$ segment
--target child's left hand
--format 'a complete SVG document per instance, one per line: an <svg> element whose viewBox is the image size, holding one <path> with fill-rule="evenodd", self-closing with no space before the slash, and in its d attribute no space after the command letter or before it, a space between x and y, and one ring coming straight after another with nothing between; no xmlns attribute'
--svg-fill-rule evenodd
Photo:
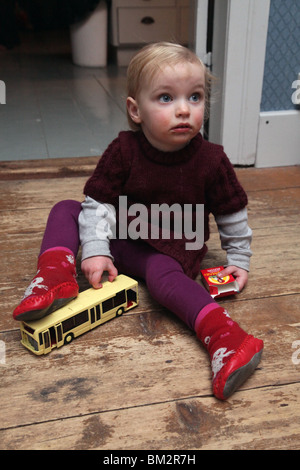
<svg viewBox="0 0 300 470"><path fill-rule="evenodd" d="M220 272L218 273L218 277L222 278L230 274L231 274L235 277L237 282L239 286L240 293L247 283L248 279L248 272L245 270L241 268L231 265L225 268Z"/></svg>

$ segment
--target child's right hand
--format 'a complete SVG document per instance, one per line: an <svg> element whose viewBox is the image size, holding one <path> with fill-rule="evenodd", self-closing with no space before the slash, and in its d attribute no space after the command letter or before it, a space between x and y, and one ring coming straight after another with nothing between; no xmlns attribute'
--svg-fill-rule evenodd
<svg viewBox="0 0 300 470"><path fill-rule="evenodd" d="M104 271L108 271L109 276L108 279L111 283L118 274L118 272L112 261L110 257L104 256L95 256L93 257L87 258L82 261L81 266L82 271L89 282L96 290L102 287L101 279Z"/></svg>

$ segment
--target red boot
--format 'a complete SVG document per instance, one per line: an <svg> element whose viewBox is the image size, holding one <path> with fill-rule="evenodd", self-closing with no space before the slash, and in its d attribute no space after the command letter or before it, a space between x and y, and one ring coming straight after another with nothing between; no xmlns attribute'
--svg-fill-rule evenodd
<svg viewBox="0 0 300 470"><path fill-rule="evenodd" d="M78 295L79 288L76 279L76 273L75 260L74 256L70 250L57 248L45 251L38 259L37 273L26 290L23 298L21 302L15 309L13 315L14 320L30 321L39 319L60 308Z"/></svg>
<svg viewBox="0 0 300 470"><path fill-rule="evenodd" d="M243 384L246 380L254 371L260 361L263 349L263 341L247 334L238 324L231 319L227 311L221 307L218 307L205 316L197 326L197 335L210 355L212 371L212 379L213 393L218 399L225 400Z"/></svg>
<svg viewBox="0 0 300 470"><path fill-rule="evenodd" d="M248 334L244 341L216 375L213 381L213 392L216 397L222 400L225 400L237 390L247 379L253 373L260 361L263 350L263 341Z"/></svg>

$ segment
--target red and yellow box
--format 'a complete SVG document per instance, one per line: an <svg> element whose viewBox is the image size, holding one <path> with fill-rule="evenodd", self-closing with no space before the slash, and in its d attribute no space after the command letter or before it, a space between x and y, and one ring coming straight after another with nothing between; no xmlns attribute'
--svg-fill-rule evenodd
<svg viewBox="0 0 300 470"><path fill-rule="evenodd" d="M222 266L217 266L219 267L214 267L202 270L201 271L202 281L204 285L210 294L212 298L217 298L221 297L235 294L239 292L239 288L238 284L236 280L233 275L228 275L222 278L218 278L218 273L222 271L225 268Z"/></svg>

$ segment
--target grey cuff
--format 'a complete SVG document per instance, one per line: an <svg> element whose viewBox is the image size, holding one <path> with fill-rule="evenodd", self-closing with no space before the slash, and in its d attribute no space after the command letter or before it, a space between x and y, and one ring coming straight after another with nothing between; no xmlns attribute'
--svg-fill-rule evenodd
<svg viewBox="0 0 300 470"><path fill-rule="evenodd" d="M244 254L239 252L233 253L235 252L229 253L227 250L227 264L224 266L230 266L232 265L243 269L249 272L250 268L250 258L249 254Z"/></svg>
<svg viewBox="0 0 300 470"><path fill-rule="evenodd" d="M250 258L252 254L250 247L252 239L252 231L248 225L248 217L246 207L237 213L220 216L215 216L216 224L217 222L222 248L227 252L227 265L233 265L249 271L250 265Z"/></svg>
<svg viewBox="0 0 300 470"><path fill-rule="evenodd" d="M111 258L114 262L114 259L110 252L110 245L109 240L91 240L81 245L83 246L82 247L82 253L81 260L83 261L84 259L96 256L107 256Z"/></svg>

